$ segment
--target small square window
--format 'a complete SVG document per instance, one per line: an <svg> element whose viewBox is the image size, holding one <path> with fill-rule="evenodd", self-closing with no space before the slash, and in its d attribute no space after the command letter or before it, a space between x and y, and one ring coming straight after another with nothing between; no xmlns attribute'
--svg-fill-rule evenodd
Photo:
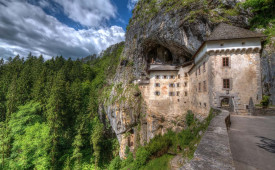
<svg viewBox="0 0 275 170"><path fill-rule="evenodd" d="M165 75L164 74L163 79L167 79L167 76Z"/></svg>
<svg viewBox="0 0 275 170"><path fill-rule="evenodd" d="M173 92L169 92L169 96L175 96L175 93Z"/></svg>
<svg viewBox="0 0 275 170"><path fill-rule="evenodd" d="M245 45L245 42L242 42L242 45Z"/></svg>
<svg viewBox="0 0 275 170"><path fill-rule="evenodd" d="M177 83L177 87L180 87L180 83Z"/></svg>
<svg viewBox="0 0 275 170"><path fill-rule="evenodd" d="M187 87L187 82L184 82L184 86Z"/></svg>
<svg viewBox="0 0 275 170"><path fill-rule="evenodd" d="M188 94L186 90L185 92L185 96L189 95Z"/></svg>
<svg viewBox="0 0 275 170"><path fill-rule="evenodd" d="M221 43L220 46L224 46L224 43Z"/></svg>
<svg viewBox="0 0 275 170"><path fill-rule="evenodd" d="M177 96L181 95L180 94L179 90L178 92L177 90Z"/></svg>
<svg viewBox="0 0 275 170"><path fill-rule="evenodd" d="M160 79L160 76L158 75L156 75L156 79Z"/></svg>
<svg viewBox="0 0 275 170"><path fill-rule="evenodd" d="M204 103L204 107L206 107L206 103Z"/></svg>
<svg viewBox="0 0 275 170"><path fill-rule="evenodd" d="M174 79L174 75L172 75L171 74L170 79Z"/></svg>
<svg viewBox="0 0 275 170"><path fill-rule="evenodd" d="M189 74L185 73L185 77L188 77L188 75Z"/></svg>
<svg viewBox="0 0 275 170"><path fill-rule="evenodd" d="M160 83L155 83L155 87L160 87Z"/></svg>
<svg viewBox="0 0 275 170"><path fill-rule="evenodd" d="M155 95L158 96L160 96L160 92L159 91L155 91Z"/></svg>
<svg viewBox="0 0 275 170"><path fill-rule="evenodd" d="M174 83L170 83L169 86L170 87L175 87Z"/></svg>

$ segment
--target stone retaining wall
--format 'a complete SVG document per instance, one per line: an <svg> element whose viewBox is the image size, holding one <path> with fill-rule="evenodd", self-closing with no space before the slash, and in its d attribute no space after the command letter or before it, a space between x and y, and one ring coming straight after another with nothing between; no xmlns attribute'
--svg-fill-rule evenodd
<svg viewBox="0 0 275 170"><path fill-rule="evenodd" d="M255 116L274 116L275 114L275 108L265 108L267 109L259 108L255 108L253 111L252 115Z"/></svg>
<svg viewBox="0 0 275 170"><path fill-rule="evenodd" d="M184 170L222 170L228 170L235 169L231 152L230 147L228 134L227 129L230 125L230 116L229 112L225 110L221 110L220 114L213 118L208 128L204 134L199 144L197 149L194 154L194 158L182 167L179 169Z"/></svg>

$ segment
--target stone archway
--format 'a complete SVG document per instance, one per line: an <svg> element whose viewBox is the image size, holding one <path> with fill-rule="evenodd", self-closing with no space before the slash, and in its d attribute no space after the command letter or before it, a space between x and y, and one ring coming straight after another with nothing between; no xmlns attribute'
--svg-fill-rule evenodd
<svg viewBox="0 0 275 170"><path fill-rule="evenodd" d="M220 107L222 108L229 107L230 97L224 97L222 98L221 99L221 103L220 101L221 106Z"/></svg>
<svg viewBox="0 0 275 170"><path fill-rule="evenodd" d="M234 97L230 96L223 96L221 97L220 98L220 107L223 109L227 110L231 112L234 112L234 105L233 103Z"/></svg>

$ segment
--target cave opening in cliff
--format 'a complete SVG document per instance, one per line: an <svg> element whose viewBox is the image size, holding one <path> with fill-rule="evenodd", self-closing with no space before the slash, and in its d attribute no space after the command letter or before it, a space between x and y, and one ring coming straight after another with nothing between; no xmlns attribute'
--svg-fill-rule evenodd
<svg viewBox="0 0 275 170"><path fill-rule="evenodd" d="M163 46L159 45L156 45L152 47L148 50L147 57L147 63L150 64L154 63L157 64L172 64L173 62L173 56L169 49L168 49Z"/></svg>

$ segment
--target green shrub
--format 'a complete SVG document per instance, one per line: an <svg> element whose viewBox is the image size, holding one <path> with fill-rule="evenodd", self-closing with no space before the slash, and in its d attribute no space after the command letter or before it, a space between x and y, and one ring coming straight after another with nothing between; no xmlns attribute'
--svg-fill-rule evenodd
<svg viewBox="0 0 275 170"><path fill-rule="evenodd" d="M150 155L149 151L145 148L144 147L140 147L139 149L138 147L136 154L136 158L134 162L134 169L138 169L144 165L145 165L148 160Z"/></svg>
<svg viewBox="0 0 275 170"><path fill-rule="evenodd" d="M111 162L108 169L111 170L117 170L121 168L121 162L122 164L120 157L118 156L114 158Z"/></svg>
<svg viewBox="0 0 275 170"><path fill-rule="evenodd" d="M186 122L189 127L194 121L194 113L193 115L192 111L188 110L187 113L186 118Z"/></svg>
<svg viewBox="0 0 275 170"><path fill-rule="evenodd" d="M164 135L165 136L158 135L157 136L153 138L150 142L147 147L146 147L149 152L151 156L155 156L158 157L166 153L171 145L172 145L172 141L168 136Z"/></svg>
<svg viewBox="0 0 275 170"><path fill-rule="evenodd" d="M263 107L267 107L269 105L269 101L270 97L265 95L264 95L262 99L261 103Z"/></svg>
<svg viewBox="0 0 275 170"><path fill-rule="evenodd" d="M121 166L121 167L125 167L131 164L131 162L132 164L134 160L133 155L131 152L127 154L127 158L122 161Z"/></svg>
<svg viewBox="0 0 275 170"><path fill-rule="evenodd" d="M174 157L171 155L165 154L167 155L164 155L160 157L150 161L143 167L142 166L141 170L165 170L169 169L169 164L170 160Z"/></svg>

